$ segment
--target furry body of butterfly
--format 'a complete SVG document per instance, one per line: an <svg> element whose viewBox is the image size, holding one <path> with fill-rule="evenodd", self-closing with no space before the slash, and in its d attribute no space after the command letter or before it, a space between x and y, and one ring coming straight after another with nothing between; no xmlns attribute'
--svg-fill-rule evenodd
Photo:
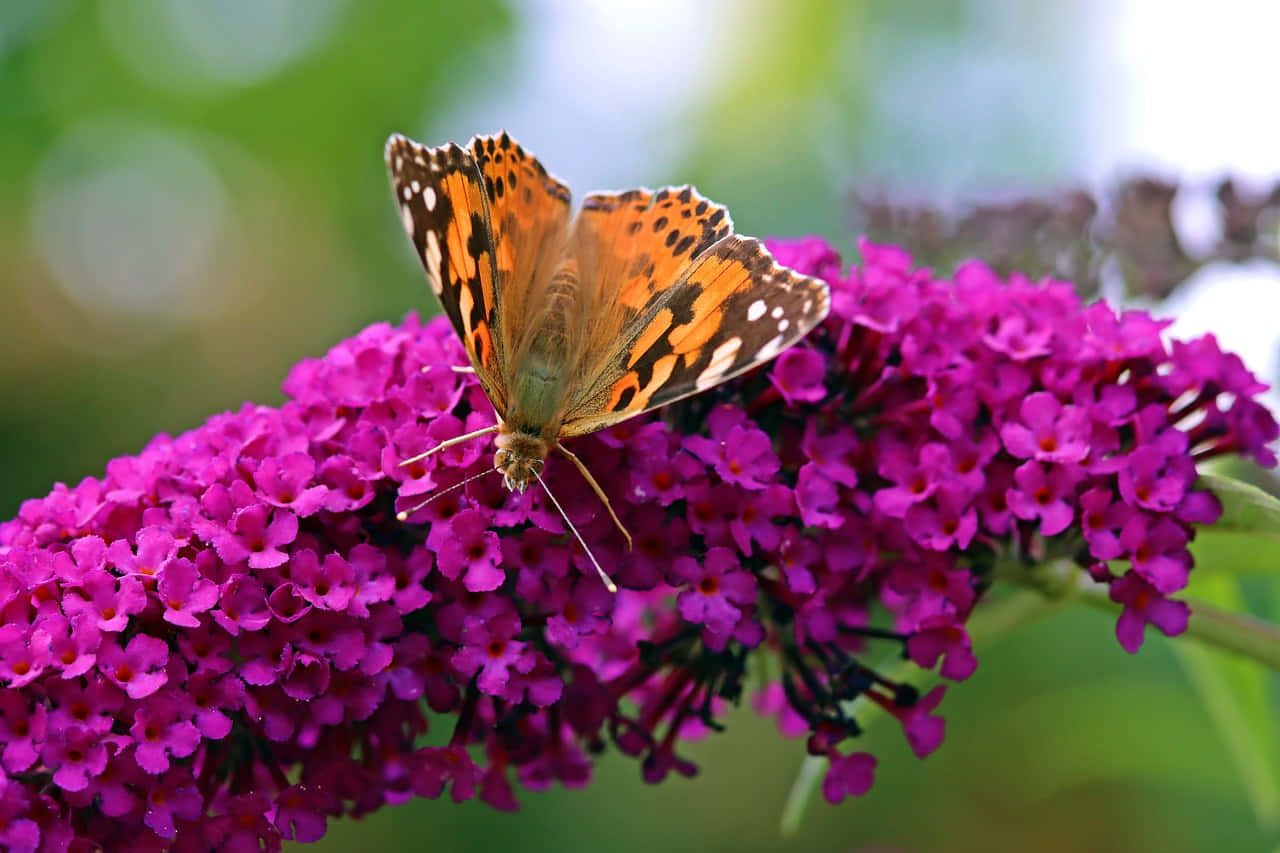
<svg viewBox="0 0 1280 853"><path fill-rule="evenodd" d="M465 149L453 143L430 149L397 134L388 139L386 157L402 219L434 291L462 342L472 366L498 417L494 426L450 439L402 464L481 435L496 433L494 465L509 489L521 491L540 477L547 454L555 448L572 461L602 501L630 545L630 537L595 478L560 439L593 432L707 389L774 358L821 322L830 308L827 284L779 266L758 240L734 234L728 211L687 186L588 194L576 216L570 217L570 191L507 134L474 137Z"/></svg>

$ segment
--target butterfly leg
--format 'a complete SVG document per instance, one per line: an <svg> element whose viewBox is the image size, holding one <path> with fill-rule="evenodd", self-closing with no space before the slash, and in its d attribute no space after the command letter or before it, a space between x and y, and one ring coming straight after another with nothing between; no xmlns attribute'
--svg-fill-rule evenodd
<svg viewBox="0 0 1280 853"><path fill-rule="evenodd" d="M616 514L607 496L585 465L579 458L561 443L557 442L555 447L574 464L603 503L615 524L626 540L629 550L632 546L632 538L628 531Z"/></svg>
<svg viewBox="0 0 1280 853"><path fill-rule="evenodd" d="M499 427L495 425L446 440L426 451L415 456L402 460L399 465L404 466L421 460L451 446L497 431Z"/></svg>

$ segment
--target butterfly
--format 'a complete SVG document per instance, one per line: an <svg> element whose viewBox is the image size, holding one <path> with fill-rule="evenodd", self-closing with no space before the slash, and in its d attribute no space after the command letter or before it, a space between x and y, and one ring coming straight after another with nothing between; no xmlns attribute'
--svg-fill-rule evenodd
<svg viewBox="0 0 1280 853"><path fill-rule="evenodd" d="M535 157L505 134L473 137L466 147L452 143L431 149L394 133L384 151L403 224L425 269L429 284L462 342L472 368L496 413L498 424L445 441L405 463L416 461L454 444L496 432L494 465L510 490L522 492L540 476L548 454L554 449L572 461L602 501L630 545L630 537L595 478L561 440L594 432L710 388L770 360L803 337L827 316L831 299L826 283L778 265L759 240L735 234L728 211L687 186L590 193L573 214L569 189L550 174ZM611 591L615 587L597 563L596 568Z"/></svg>

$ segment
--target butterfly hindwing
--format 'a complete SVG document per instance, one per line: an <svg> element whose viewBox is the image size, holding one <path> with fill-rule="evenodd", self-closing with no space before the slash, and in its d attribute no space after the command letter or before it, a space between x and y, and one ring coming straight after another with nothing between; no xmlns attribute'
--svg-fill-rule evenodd
<svg viewBox="0 0 1280 853"><path fill-rule="evenodd" d="M463 344L485 391L500 413L506 400L504 357L498 307L500 286L488 200L480 168L471 152L453 143L430 149L397 134L388 139L385 155L404 225L424 267L432 289Z"/></svg>
<svg viewBox="0 0 1280 853"><path fill-rule="evenodd" d="M660 284L644 307L630 319L611 351L582 374L591 377L571 403L561 432L567 436L588 433L713 387L777 356L819 324L829 311L829 291L826 283L779 266L759 240L732 234L717 241L692 259L673 281Z"/></svg>

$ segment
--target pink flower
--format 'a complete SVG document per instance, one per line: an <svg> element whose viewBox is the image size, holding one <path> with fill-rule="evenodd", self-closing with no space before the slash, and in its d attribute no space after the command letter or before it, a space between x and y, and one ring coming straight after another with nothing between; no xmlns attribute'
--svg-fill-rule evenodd
<svg viewBox="0 0 1280 853"><path fill-rule="evenodd" d="M1271 463L1277 424L1254 399L1263 386L1211 339L1165 347L1160 320L1081 302L1067 285L1003 278L974 261L943 281L895 247L862 244L863 265L844 273L832 248L813 238L771 243L780 257L830 284L832 313L819 330L771 365L661 412L571 440L634 538L630 550L573 465L553 454L543 475L593 554L621 588L610 594L541 488L512 496L495 474L443 492L490 465L492 442L483 436L404 467L399 462L446 438L493 424L493 409L475 376L454 371L467 358L447 319L374 325L290 372L283 407L247 405L107 465L107 473L28 501L0 529L0 767L0 848L32 851L80 846L262 850L321 837L331 816L362 814L421 795L516 808L518 788L587 785L597 753L611 747L638 760L645 781L696 773L684 743L711 733L754 671L774 674L756 706L831 762L822 790L832 802L867 791L877 760L846 743L861 733L847 703L862 697L898 718L910 749L924 757L943 742L942 687L924 695L874 668L888 650L959 682L978 666L966 623L988 588L993 553L1081 563L1123 608L1115 633L1123 648L1136 651L1149 624L1172 636L1187 628L1187 605L1166 598L1189 580L1191 534L1223 512L1215 497L1192 488L1198 459L1235 453ZM394 513L434 498L405 524ZM1100 561L1130 560L1122 578Z"/></svg>
<svg viewBox="0 0 1280 853"><path fill-rule="evenodd" d="M123 648L113 643L102 646L98 655L98 668L104 676L125 691L131 699L140 699L151 695L161 688L168 680L166 669L170 653L167 644L157 638L143 634L137 634Z"/></svg>

